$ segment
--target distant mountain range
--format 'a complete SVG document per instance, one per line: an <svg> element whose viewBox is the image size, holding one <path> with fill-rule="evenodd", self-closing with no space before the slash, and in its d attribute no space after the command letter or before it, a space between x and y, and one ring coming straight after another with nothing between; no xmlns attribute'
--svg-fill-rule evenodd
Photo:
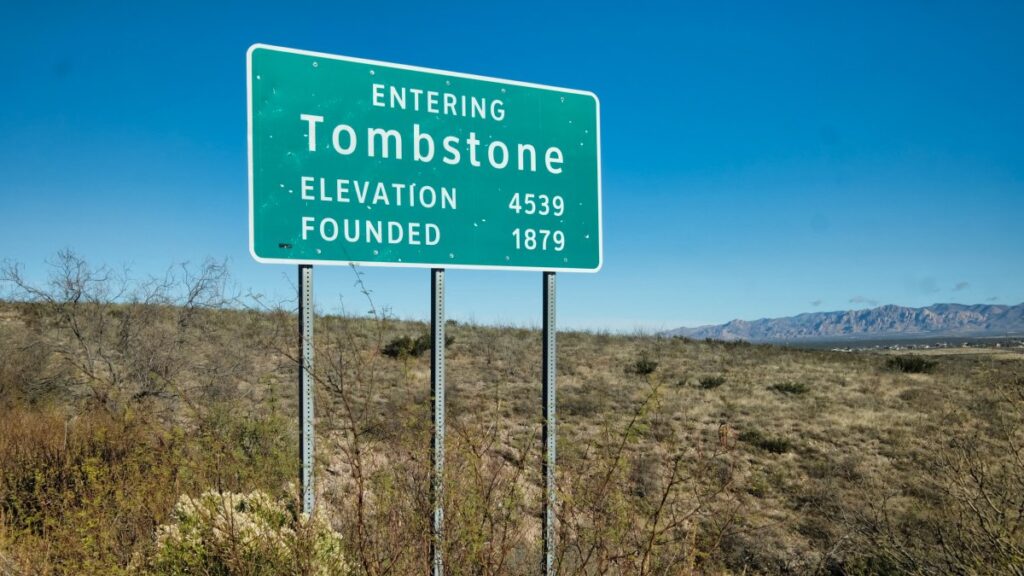
<svg viewBox="0 0 1024 576"><path fill-rule="evenodd" d="M1012 306L994 305L936 304L921 308L912 308L890 305L870 309L800 314L792 317L750 321L734 320L722 325L675 329L664 333L671 336L683 336L696 339L743 340L753 342L829 341L833 340L902 338L1003 336L1024 334L1024 304Z"/></svg>

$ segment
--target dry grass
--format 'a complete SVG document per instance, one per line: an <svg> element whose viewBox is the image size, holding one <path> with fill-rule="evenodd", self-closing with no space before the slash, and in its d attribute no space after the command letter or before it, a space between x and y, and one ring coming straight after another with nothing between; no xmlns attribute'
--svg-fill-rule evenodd
<svg viewBox="0 0 1024 576"><path fill-rule="evenodd" d="M927 353L934 364L927 373L904 373L888 368L886 354L829 352L678 339L567 332L559 334L559 574L1021 573L1024 460L1019 452L1024 421L1024 360L1006 354ZM0 305L0 574L111 574L127 570L132 558L152 552L153 526L164 521L179 494L214 489L241 491L261 488L282 495L294 474L295 318L284 311L193 310L183 325L181 305L85 303L70 318L68 306L36 299L36 303ZM418 338L427 326L377 317L317 319L318 492L359 574L423 574L428 538L429 355L380 353L396 337ZM447 356L449 422L446 550L451 574L532 574L539 560L540 464L540 334L531 330L451 324Z"/></svg>

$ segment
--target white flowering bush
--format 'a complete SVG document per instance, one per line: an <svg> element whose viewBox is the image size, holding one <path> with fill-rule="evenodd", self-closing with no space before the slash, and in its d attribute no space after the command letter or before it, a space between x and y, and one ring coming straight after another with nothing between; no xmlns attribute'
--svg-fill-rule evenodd
<svg viewBox="0 0 1024 576"><path fill-rule="evenodd" d="M343 553L341 535L332 529L324 514L318 512L311 517L298 513L294 504L277 501L265 493L257 491L247 494L209 492L196 497L183 494L176 505L170 522L157 528L156 550L148 563L148 573L156 575L260 576L264 575L327 576L346 575L350 573Z"/></svg>

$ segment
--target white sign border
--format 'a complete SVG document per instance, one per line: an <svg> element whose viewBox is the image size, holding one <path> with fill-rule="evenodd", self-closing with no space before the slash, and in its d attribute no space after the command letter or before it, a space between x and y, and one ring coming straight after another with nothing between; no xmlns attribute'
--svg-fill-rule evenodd
<svg viewBox="0 0 1024 576"><path fill-rule="evenodd" d="M350 265L405 268L433 268L479 270L528 271L580 273L597 273L603 266L603 211L601 169L600 100L593 92L442 70L304 50L259 43L255 43L248 48L246 56L247 128L247 145L249 213L249 252L258 263L271 264L348 266ZM321 58L457 77L588 96L594 98L596 118L597 167L598 235L599 260L596 268L549 268L545 267L476 265L445 263L404 263L364 261L314 260L260 257L256 254L254 234L254 176L253 153L252 53L259 49L264 49Z"/></svg>

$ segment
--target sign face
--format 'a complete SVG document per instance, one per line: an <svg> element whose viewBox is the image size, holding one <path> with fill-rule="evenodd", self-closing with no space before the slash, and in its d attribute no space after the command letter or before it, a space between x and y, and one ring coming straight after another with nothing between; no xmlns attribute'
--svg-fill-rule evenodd
<svg viewBox="0 0 1024 576"><path fill-rule="evenodd" d="M451 268L483 268L597 272L602 263L599 101L593 93L254 44L247 53L248 87L250 250L255 260L268 263L349 264Z"/></svg>

